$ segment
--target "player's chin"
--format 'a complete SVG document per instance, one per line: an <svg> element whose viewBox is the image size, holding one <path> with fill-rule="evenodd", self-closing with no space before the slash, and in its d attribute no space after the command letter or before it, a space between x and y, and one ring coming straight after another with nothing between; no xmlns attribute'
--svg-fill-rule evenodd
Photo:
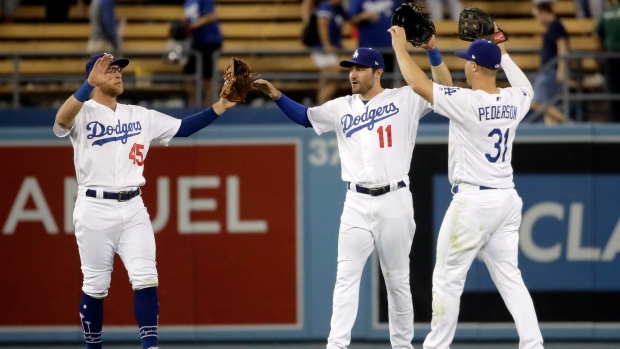
<svg viewBox="0 0 620 349"><path fill-rule="evenodd" d="M358 93L358 92L360 88L360 84L358 83L351 83L351 89L353 94Z"/></svg>

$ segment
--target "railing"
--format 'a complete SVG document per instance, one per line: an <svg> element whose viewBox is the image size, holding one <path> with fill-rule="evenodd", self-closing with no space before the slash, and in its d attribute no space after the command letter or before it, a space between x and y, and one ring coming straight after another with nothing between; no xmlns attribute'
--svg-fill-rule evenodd
<svg viewBox="0 0 620 349"><path fill-rule="evenodd" d="M219 99L219 90L223 83L223 75L218 70L217 61L217 57L248 56L309 56L311 51L303 49L301 50L220 50L213 53L213 61L212 95L212 100L215 101ZM269 72L265 73L259 72L254 72L260 75L260 79L272 80L295 81L317 81L320 77L319 72ZM402 81L402 77L396 67L395 71L391 73L385 72L382 79L383 82L392 82L393 86L398 86ZM332 80L349 81L348 73L343 69L343 73L333 73L328 76ZM389 49L379 49L378 51L384 54L388 53L393 54L393 50ZM356 50L342 50L338 53L350 55ZM394 67L398 66L394 55ZM252 66L252 61L247 62Z"/></svg>
<svg viewBox="0 0 620 349"><path fill-rule="evenodd" d="M13 87L11 104L13 108L21 108L21 99L20 86L25 83L51 83L82 82L85 78L85 74L55 74L37 75L39 74L25 75L21 74L19 68L22 58L84 58L84 67L88 59L93 55L83 52L71 52L67 53L49 52L40 52L36 53L26 52L16 52L12 53L0 53L0 60L8 59L12 61L13 67L13 71L12 75L0 75L0 83L11 83ZM123 76L123 81L131 83L138 83L143 82L145 78L150 82L160 83L161 82L182 82L189 81L194 83L196 87L195 92L196 101L198 106L202 107L203 94L202 65L202 53L193 50L190 54L196 56L196 70L194 74L152 74L147 77L139 76L134 74ZM157 51L143 52L125 51L117 56L131 59L145 57L156 57L164 60L168 53L167 51Z"/></svg>
<svg viewBox="0 0 620 349"><path fill-rule="evenodd" d="M589 101L611 101L620 100L620 93L599 92L585 93L584 88L583 79L586 73L582 63L584 58L594 58L602 61L609 58L616 59L620 59L620 53L573 51L561 57L557 56L542 66L530 79L533 82L537 74L541 74L548 71L557 69L557 64L560 60L564 60L564 74L565 78L561 86L561 93L559 93L546 105L561 105L565 121L569 121L570 106L573 102L578 104L575 117L577 121L586 121L581 107L581 103ZM524 122L527 123L536 122L544 113L544 107L528 115ZM575 82L575 87L571 90L571 82Z"/></svg>
<svg viewBox="0 0 620 349"><path fill-rule="evenodd" d="M593 58L602 60L609 58L620 58L620 53L588 52L571 52L563 57L557 57L543 66L536 72L525 72L532 82L537 73L552 69L556 69L555 65L559 59L567 60L565 76L572 78L565 79L560 92L553 102L561 104L566 119L571 103L580 103L588 101L610 101L620 100L620 93L585 93L581 79L584 75L584 67L580 64L584 58ZM15 108L19 108L21 104L20 86L25 83L81 82L86 77L82 74L22 75L19 68L20 61L25 58L58 58L77 57L84 58L84 65L90 55L83 52L60 53L54 52L42 52L38 53L22 52L0 53L0 59L10 59L14 67L12 75L0 75L0 83L10 82L13 87L11 105ZM221 50L213 53L213 71L212 86L213 100L217 101L224 78L218 68L217 57L244 56L309 56L310 50ZM154 74L148 77L149 81L157 83L164 82L181 82L190 81L196 85L195 94L196 106L203 107L202 54L193 50L191 54L197 56L195 74ZM271 80L294 81L317 81L321 76L316 72L259 72L261 78ZM402 86L403 80L395 60L394 64L395 70L391 73L385 72L382 80L385 86ZM167 55L167 51L135 52L126 51L119 55L127 58L156 57L164 60ZM129 74L123 77L124 81L132 83L140 82L144 77ZM342 73L330 75L330 79L348 81L348 74L344 69ZM530 114L524 122L536 122L543 112L539 111ZM465 79L464 72L452 70L452 76L455 81ZM577 108L577 121L584 121L581 108ZM396 60L391 49L379 50L385 54L390 54ZM505 74L501 70L498 74L498 80L506 79ZM527 53L538 52L532 50L520 50L513 53ZM350 55L354 50L342 50L341 54ZM577 82L575 88L571 90L571 80ZM443 55L452 54L452 51L442 50Z"/></svg>

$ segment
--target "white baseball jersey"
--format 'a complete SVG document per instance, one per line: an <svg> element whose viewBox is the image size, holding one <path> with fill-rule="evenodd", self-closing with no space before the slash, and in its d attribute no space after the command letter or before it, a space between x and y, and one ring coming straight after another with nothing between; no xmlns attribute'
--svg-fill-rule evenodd
<svg viewBox="0 0 620 349"><path fill-rule="evenodd" d="M336 131L342 169L342 177L343 181L371 186L389 183L389 181L407 179L420 118L432 110L430 104L414 92L408 85L397 89L386 89L365 104L358 94L338 98L316 107L308 109L307 115L315 131L319 135L325 132Z"/></svg>
<svg viewBox="0 0 620 349"><path fill-rule="evenodd" d="M143 175L143 166L151 141L156 140L166 146L179 129L181 120L156 111L137 106L118 103L115 111L92 100L85 102L75 119L74 124L70 130L65 130L54 124L54 131L57 136L62 137L69 135L74 148L74 160L77 182L80 187L118 191L134 188L146 184Z"/></svg>
<svg viewBox="0 0 620 349"><path fill-rule="evenodd" d="M528 112L533 96L526 88L514 87L500 89L499 94L489 94L483 91L444 86L434 83L433 95L435 112L450 118L449 133L449 180L452 185L464 183L495 188L514 188L511 160L512 146L518 124Z"/></svg>

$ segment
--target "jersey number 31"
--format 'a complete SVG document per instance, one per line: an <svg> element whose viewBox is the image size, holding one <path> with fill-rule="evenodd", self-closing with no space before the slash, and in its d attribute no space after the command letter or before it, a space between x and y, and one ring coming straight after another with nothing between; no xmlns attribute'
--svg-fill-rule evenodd
<svg viewBox="0 0 620 349"><path fill-rule="evenodd" d="M497 135L499 140L494 144L494 148L497 149L497 153L493 156L488 153L485 154L486 158L489 162L494 163L498 161L501 154L502 156L502 162L506 161L505 160L505 155L508 147L507 143L509 136L509 130L508 128L502 137L502 131L498 128L494 128L488 135L488 137L493 137ZM503 139L504 148L502 153L502 147L501 145Z"/></svg>

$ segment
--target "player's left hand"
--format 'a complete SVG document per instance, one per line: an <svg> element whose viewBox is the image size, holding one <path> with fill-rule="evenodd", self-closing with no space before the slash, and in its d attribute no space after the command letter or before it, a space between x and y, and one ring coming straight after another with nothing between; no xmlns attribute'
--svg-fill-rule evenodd
<svg viewBox="0 0 620 349"><path fill-rule="evenodd" d="M421 45L420 47L427 51L430 51L434 49L435 47L435 35L431 35L433 36L429 39L429 41Z"/></svg>
<svg viewBox="0 0 620 349"><path fill-rule="evenodd" d="M497 44L500 48L500 49L502 55L507 53L506 48L506 42L504 41ZM499 32L499 28L496 22L493 22L494 26L494 32Z"/></svg>
<svg viewBox="0 0 620 349"><path fill-rule="evenodd" d="M406 47L407 42L406 35L404 28L397 26L393 26L388 29L388 31L391 35L392 39L392 44L393 48L402 47Z"/></svg>

